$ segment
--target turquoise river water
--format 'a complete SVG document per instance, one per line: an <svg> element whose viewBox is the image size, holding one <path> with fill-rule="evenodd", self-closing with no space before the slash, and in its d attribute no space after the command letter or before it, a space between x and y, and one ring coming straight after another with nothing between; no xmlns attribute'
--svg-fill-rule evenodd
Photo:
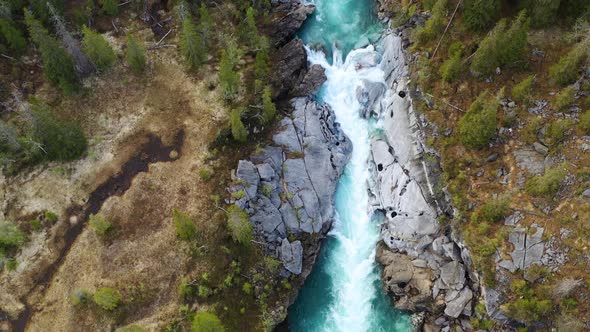
<svg viewBox="0 0 590 332"><path fill-rule="evenodd" d="M369 138L372 132L378 129L378 123L362 119L359 115L360 106L354 92L364 79L376 82L383 82L383 73L378 66L360 69L355 60L367 55L378 56L371 43L375 42L383 31L383 27L375 18L372 0L315 0L316 11L306 22L300 34L308 48L308 60L324 67L328 79L321 89L318 98L329 104L334 109L337 120L353 143L352 157L339 183L336 195L336 219L333 228L325 242L313 271L308 278L295 303L289 308L289 328L294 332L339 331L362 332L366 331L401 332L411 331L409 316L394 309L389 298L381 289L380 271L375 261L375 246L379 238L378 221L372 219L368 212L367 180L369 176L367 162L370 152ZM312 51L319 48L323 51Z"/></svg>

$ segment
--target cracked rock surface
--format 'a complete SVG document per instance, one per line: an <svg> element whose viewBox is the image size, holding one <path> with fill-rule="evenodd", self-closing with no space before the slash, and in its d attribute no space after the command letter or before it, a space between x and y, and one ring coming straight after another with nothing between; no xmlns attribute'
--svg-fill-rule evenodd
<svg viewBox="0 0 590 332"><path fill-rule="evenodd" d="M234 203L247 212L254 227L256 238L265 243L266 247L270 254L282 260L284 266L290 273L299 274L312 267L305 264L305 257L314 257L319 247L319 242L329 229L333 220L334 212L333 198L339 178L350 157L353 145L340 129L332 109L328 105L315 102L308 98L297 98L292 100L293 114L280 120L279 130L273 137L273 144L265 147L248 160L240 160L235 175L237 184L228 189L232 192L243 192L245 195L233 195L241 198L229 203ZM311 242L286 240L288 235L302 238L312 234L321 234ZM310 266L314 259L310 259Z"/></svg>

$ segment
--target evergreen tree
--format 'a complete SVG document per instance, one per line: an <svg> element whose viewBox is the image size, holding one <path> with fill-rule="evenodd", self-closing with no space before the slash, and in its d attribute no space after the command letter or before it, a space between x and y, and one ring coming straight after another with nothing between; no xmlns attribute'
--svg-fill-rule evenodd
<svg viewBox="0 0 590 332"><path fill-rule="evenodd" d="M526 11L522 10L513 22L510 27L502 37L499 46L500 64L511 67L516 67L518 62L522 60L524 55L524 51L527 44L527 37L530 25L530 21L527 17Z"/></svg>
<svg viewBox="0 0 590 332"><path fill-rule="evenodd" d="M529 28L529 20L527 19L526 12L522 11L507 30L507 23L505 19L500 20L493 29L483 40L480 44L479 48L473 58L471 65L471 70L476 74L489 75L498 67L506 66L507 67L513 67L522 66L524 55L524 51L527 44L527 36Z"/></svg>
<svg viewBox="0 0 590 332"><path fill-rule="evenodd" d="M231 113L230 118L232 135L235 140L243 144L247 139L248 134L246 129L241 119L241 113L239 109L234 109Z"/></svg>
<svg viewBox="0 0 590 332"><path fill-rule="evenodd" d="M127 45L126 58L128 63L133 71L140 74L144 70L146 63L145 49L133 36L129 35L127 39Z"/></svg>
<svg viewBox="0 0 590 332"><path fill-rule="evenodd" d="M71 93L77 90L77 81L74 69L74 63L71 57L65 50L61 48L58 41L49 35L48 31L44 28L40 22L34 18L32 13L25 11L25 21L28 27L31 38L38 46L44 65L44 73L51 82L57 85L67 94Z"/></svg>
<svg viewBox="0 0 590 332"><path fill-rule="evenodd" d="M74 59L74 67L77 73L81 78L93 72L95 68L86 55L81 50L78 40L73 37L66 27L65 23L56 8L49 2L47 4L48 9L51 14L51 19L54 25L57 35L61 38L62 44L66 51Z"/></svg>
<svg viewBox="0 0 590 332"><path fill-rule="evenodd" d="M82 28L83 34L82 46L84 51L99 70L105 70L114 64L116 59L115 53L106 39L100 34L92 30L84 25Z"/></svg>
<svg viewBox="0 0 590 332"><path fill-rule="evenodd" d="M531 23L533 27L538 28L545 27L554 22L557 17L558 12L560 5L560 0L526 0L523 7L527 8L530 13L531 19Z"/></svg>
<svg viewBox="0 0 590 332"><path fill-rule="evenodd" d="M262 101L263 115L262 114L263 123L270 123L274 118L276 114L277 110L275 105L272 100L272 92L270 86L266 86L263 93L262 97Z"/></svg>
<svg viewBox="0 0 590 332"><path fill-rule="evenodd" d="M193 68L199 67L206 59L206 52L200 35L197 31L192 21L192 17L188 14L184 17L180 38L180 47L181 53L189 65Z"/></svg>
<svg viewBox="0 0 590 332"><path fill-rule="evenodd" d="M500 14L501 4L501 0L466 0L464 3L464 16L463 14L464 21L470 30L478 32L489 28L491 24L493 24Z"/></svg>
<svg viewBox="0 0 590 332"><path fill-rule="evenodd" d="M198 30L202 41L206 49L212 46L213 30L213 21L210 15L206 5L202 3L199 9L199 19Z"/></svg>
<svg viewBox="0 0 590 332"><path fill-rule="evenodd" d="M15 27L13 23L7 19L0 18L0 41L4 40L9 48L13 51L20 54L25 50L26 46L26 41L19 29Z"/></svg>
<svg viewBox="0 0 590 332"><path fill-rule="evenodd" d="M462 144L469 148L476 149L480 149L486 146L492 137L496 135L497 117L497 111L498 103L496 99L489 96L488 92L484 90L472 104L466 114L458 121L458 133Z"/></svg>
<svg viewBox="0 0 590 332"><path fill-rule="evenodd" d="M259 47L259 40L260 38L257 26L256 25L255 10L251 7L249 7L246 12L246 17L242 24L241 31L245 42L251 49L255 49Z"/></svg>
<svg viewBox="0 0 590 332"><path fill-rule="evenodd" d="M549 74L550 79L555 83L561 85L566 85L574 82L578 76L578 72L588 57L588 49L590 46L590 40L585 40L575 46L565 55L561 57L558 63L550 67Z"/></svg>
<svg viewBox="0 0 590 332"><path fill-rule="evenodd" d="M224 100L230 100L234 98L238 91L238 85L240 80L239 75L234 69L234 67L228 54L227 50L223 50L220 62L219 74L219 79L222 90Z"/></svg>
<svg viewBox="0 0 590 332"><path fill-rule="evenodd" d="M48 9L48 4L52 6L56 11L59 15L63 14L64 10L65 1L61 0L29 0L31 7L34 16L39 18L44 24L49 24L51 19L52 13ZM19 8L23 8L22 6Z"/></svg>
<svg viewBox="0 0 590 332"><path fill-rule="evenodd" d="M416 29L415 36L418 42L422 44L434 39L444 28L446 23L445 15L446 15L447 0L437 0L432 9L432 14L428 20L426 21L425 25L420 27Z"/></svg>
<svg viewBox="0 0 590 332"><path fill-rule="evenodd" d="M79 158L85 151L87 147L87 141L83 132L79 126L75 123L59 119L55 116L47 105L36 99L32 99L30 106L32 113L32 118L29 124L30 130L30 138L39 145L44 155L44 159L51 160L73 160Z"/></svg>
<svg viewBox="0 0 590 332"><path fill-rule="evenodd" d="M106 15L113 16L117 15L119 10L118 4L118 0L100 0L100 5L101 3L102 10Z"/></svg>
<svg viewBox="0 0 590 332"><path fill-rule="evenodd" d="M243 50L240 48L236 39L230 36L226 36L225 39L225 45L226 43L225 51L230 62L232 66L236 67L244 54Z"/></svg>
<svg viewBox="0 0 590 332"><path fill-rule="evenodd" d="M264 47L256 53L255 62L255 79L263 80L267 80L270 73L270 68L269 64L270 60L268 47Z"/></svg>

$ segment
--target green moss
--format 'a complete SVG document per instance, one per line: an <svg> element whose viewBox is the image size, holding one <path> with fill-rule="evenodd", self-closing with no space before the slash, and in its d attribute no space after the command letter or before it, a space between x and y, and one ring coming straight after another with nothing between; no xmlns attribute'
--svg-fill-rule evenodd
<svg viewBox="0 0 590 332"><path fill-rule="evenodd" d="M216 315L212 313L202 311L197 313L194 318L191 324L191 332L225 332L225 329L222 324L220 319Z"/></svg>
<svg viewBox="0 0 590 332"><path fill-rule="evenodd" d="M44 217L46 221L50 223L54 223L57 222L58 218L59 218L57 214L51 211L47 211L44 213Z"/></svg>
<svg viewBox="0 0 590 332"><path fill-rule="evenodd" d="M38 219L34 219L34 220L29 221L29 224L31 228L31 230L36 232L41 230L43 227L42 223Z"/></svg>

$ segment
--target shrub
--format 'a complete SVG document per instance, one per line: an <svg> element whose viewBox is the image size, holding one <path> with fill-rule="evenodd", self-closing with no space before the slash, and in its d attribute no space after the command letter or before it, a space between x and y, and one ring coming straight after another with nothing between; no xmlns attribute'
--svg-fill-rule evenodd
<svg viewBox="0 0 590 332"><path fill-rule="evenodd" d="M521 102L526 103L530 102L532 90L535 78L534 74L529 76L516 85L512 89L512 97L517 101Z"/></svg>
<svg viewBox="0 0 590 332"><path fill-rule="evenodd" d="M103 36L87 27L85 25L81 28L84 36L82 43L83 50L94 64L99 70L105 70L114 64L116 59L115 53L108 42Z"/></svg>
<svg viewBox="0 0 590 332"><path fill-rule="evenodd" d="M587 110L581 115L580 120L579 126L580 128L586 135L590 135L590 110Z"/></svg>
<svg viewBox="0 0 590 332"><path fill-rule="evenodd" d="M197 295L202 298L207 298L209 297L213 294L213 290L210 288L204 285L199 285L197 291Z"/></svg>
<svg viewBox="0 0 590 332"><path fill-rule="evenodd" d="M30 220L29 223L30 226L32 231L40 231L43 227L42 222L37 219L32 219L34 220Z"/></svg>
<svg viewBox="0 0 590 332"><path fill-rule="evenodd" d="M241 143L246 142L248 134L246 129L241 119L241 113L239 109L234 109L230 115L231 129L232 135L235 140Z"/></svg>
<svg viewBox="0 0 590 332"><path fill-rule="evenodd" d="M194 239L197 234L197 230L195 225L192 219L187 215L175 209L173 211L173 219L176 231L177 236L182 240L188 241Z"/></svg>
<svg viewBox="0 0 590 332"><path fill-rule="evenodd" d="M499 17L501 6L501 0L468 0L464 2L464 9L463 18L465 23L470 30L478 32L487 29Z"/></svg>
<svg viewBox="0 0 590 332"><path fill-rule="evenodd" d="M565 140L566 136L566 131L570 129L572 125L571 119L560 119L553 122L547 126L546 131L546 137L550 144L555 145L561 143Z"/></svg>
<svg viewBox="0 0 590 332"><path fill-rule="evenodd" d="M480 216L485 220L491 222L497 222L503 220L506 216L509 210L510 203L510 199L506 197L501 198L493 199L487 201L482 207L480 211Z"/></svg>
<svg viewBox="0 0 590 332"><path fill-rule="evenodd" d="M564 85L572 83L578 78L578 70L581 68L587 57L588 49L590 46L590 41L583 41L575 46L565 55L561 57L558 63L549 68L549 77L555 84Z"/></svg>
<svg viewBox="0 0 590 332"><path fill-rule="evenodd" d="M87 290L83 289L75 289L70 295L69 300L70 298L70 303L75 306L86 304L87 302L91 297L92 296Z"/></svg>
<svg viewBox="0 0 590 332"><path fill-rule="evenodd" d="M89 225L95 230L98 235L104 236L108 234L111 230L112 228L112 223L106 220L103 216L91 214L89 218Z"/></svg>
<svg viewBox="0 0 590 332"><path fill-rule="evenodd" d="M242 285L242 290L245 294L249 295L252 294L253 287L250 283L246 282Z"/></svg>
<svg viewBox="0 0 590 332"><path fill-rule="evenodd" d="M25 240L24 234L14 223L6 221L0 221L0 251L8 249L15 249L23 245Z"/></svg>
<svg viewBox="0 0 590 332"><path fill-rule="evenodd" d="M191 68L198 68L206 59L206 50L203 42L192 20L192 18L188 13L182 22L182 26L179 44L181 53Z"/></svg>
<svg viewBox="0 0 590 332"><path fill-rule="evenodd" d="M47 211L44 213L44 217L47 222L54 223L58 220L58 215L55 213L51 211Z"/></svg>
<svg viewBox="0 0 590 332"><path fill-rule="evenodd" d="M101 3L102 10L106 15L113 16L118 14L119 7L118 5L118 1L116 0L100 0L100 5Z"/></svg>
<svg viewBox="0 0 590 332"><path fill-rule="evenodd" d="M197 313L194 318L191 325L191 332L224 332L225 330L219 318L215 314L207 312L202 311Z"/></svg>
<svg viewBox="0 0 590 332"><path fill-rule="evenodd" d="M30 11L25 10L25 21L28 27L31 38L39 48L43 62L43 70L49 81L61 88L64 93L69 94L73 93L78 89L77 84L77 78L74 69L74 62L71 56L61 47L59 42L54 38L50 36L48 32L39 21L34 18Z"/></svg>
<svg viewBox="0 0 590 332"><path fill-rule="evenodd" d="M492 137L496 135L497 117L497 110L498 102L492 97L490 97L488 92L484 90L472 104L466 114L458 121L458 133L462 144L469 148L476 149L480 149L486 146Z"/></svg>
<svg viewBox="0 0 590 332"><path fill-rule="evenodd" d="M200 178L204 181L208 182L209 181L210 181L213 175L213 171L207 168L201 168L198 173Z"/></svg>
<svg viewBox="0 0 590 332"><path fill-rule="evenodd" d="M561 92L556 95L555 104L555 108L558 110L563 110L570 106L574 103L575 95L575 90L572 84L562 90Z"/></svg>
<svg viewBox="0 0 590 332"><path fill-rule="evenodd" d="M520 298L513 302L508 305L508 313L514 318L520 321L531 323L537 321L550 312L553 307L551 301L542 299L538 299L537 297L531 297L529 298Z"/></svg>
<svg viewBox="0 0 590 332"><path fill-rule="evenodd" d="M431 17L427 20L424 26L417 28L415 33L415 37L419 44L423 44L434 39L444 28L446 23L445 20L447 0L437 0L432 9Z"/></svg>
<svg viewBox="0 0 590 332"><path fill-rule="evenodd" d="M238 206L234 204L229 207L227 212L228 222L228 227L231 233L233 240L243 245L249 245L253 237L253 226L249 219L248 214Z"/></svg>
<svg viewBox="0 0 590 332"><path fill-rule="evenodd" d="M189 280L185 278L183 278L180 283L178 289L178 293L181 298L185 300L189 299L195 295L195 290L189 282Z"/></svg>
<svg viewBox="0 0 590 332"><path fill-rule="evenodd" d="M31 133L32 139L42 147L42 151L37 151L44 154L44 159L51 160L59 160L64 161L77 159L86 151L87 145L87 141L82 130L76 123L62 120L56 117L48 106L36 99L32 99L30 105L32 110Z"/></svg>
<svg viewBox="0 0 590 332"><path fill-rule="evenodd" d="M133 36L129 35L127 39L127 47L126 58L128 63L133 71L140 74L144 70L146 63L145 49Z"/></svg>
<svg viewBox="0 0 590 332"><path fill-rule="evenodd" d="M0 40L4 40L9 49L19 54L25 50L26 46L26 41L22 34L20 30L15 27L10 21L6 19L0 18Z"/></svg>
<svg viewBox="0 0 590 332"><path fill-rule="evenodd" d="M121 296L119 292L115 289L108 287L104 287L98 289L93 296L94 302L102 308L106 310L111 311L117 308L121 301Z"/></svg>
<svg viewBox="0 0 590 332"><path fill-rule="evenodd" d="M528 180L526 184L526 190L530 195L538 197L541 196L550 197L556 194L560 186L566 175L566 171L562 167L556 168L546 170L544 174L540 176L536 176Z"/></svg>

